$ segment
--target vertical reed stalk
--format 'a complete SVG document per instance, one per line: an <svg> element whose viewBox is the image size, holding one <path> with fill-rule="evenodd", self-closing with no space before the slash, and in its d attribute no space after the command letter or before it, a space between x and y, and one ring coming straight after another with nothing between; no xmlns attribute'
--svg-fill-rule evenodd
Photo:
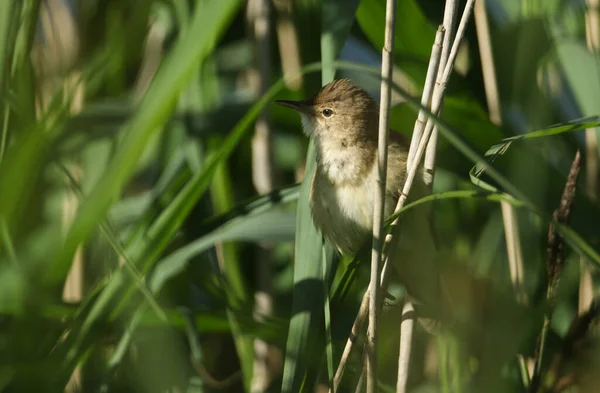
<svg viewBox="0 0 600 393"><path fill-rule="evenodd" d="M390 81L392 80L396 4L396 0L386 0L386 19L384 45L382 51L382 76L380 102L378 148L378 182L379 186L376 192L373 226L373 241L371 261L371 277L369 290L370 294L369 313L369 322L366 347L367 355L367 378L366 389L367 393L377 393L378 371L377 363L378 359L378 325L379 303L380 265L382 258L384 231L383 225L386 188L387 160L388 152L389 116L391 93Z"/></svg>
<svg viewBox="0 0 600 393"><path fill-rule="evenodd" d="M598 195L599 162L598 139L598 129L586 129L585 133L586 155L586 188L587 192L592 198L596 199ZM586 39L588 50L597 55L600 48L600 0L586 0L587 9L585 21L586 25ZM591 306L593 295L593 284L590 267L582 256L580 263L580 274L579 293L578 310L580 315L586 312Z"/></svg>
<svg viewBox="0 0 600 393"><path fill-rule="evenodd" d="M254 41L254 54L255 66L250 72L250 83L258 96L265 94L270 83L271 69L270 64L271 60L270 39L271 34L270 19L270 3L266 0L250 0L248 3L247 16ZM265 107L255 122L255 131L252 141L252 177L255 188L259 194L265 194L272 191L274 182L274 171L272 153L272 139L268 116L268 112ZM272 277L269 247L265 245L259 245L258 253L259 257L256 271L257 287L255 294L255 312L259 318L272 314L273 306L273 299L271 295L271 285ZM255 356L251 386L251 392L262 392L268 389L272 379L271 371L269 365L270 351L271 347L264 340L256 338L254 342L254 356Z"/></svg>

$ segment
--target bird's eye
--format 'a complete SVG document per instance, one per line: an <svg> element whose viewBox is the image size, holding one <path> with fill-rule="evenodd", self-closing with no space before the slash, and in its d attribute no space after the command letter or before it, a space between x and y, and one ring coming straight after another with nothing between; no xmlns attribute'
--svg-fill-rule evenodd
<svg viewBox="0 0 600 393"><path fill-rule="evenodd" d="M331 117L333 115L333 111L330 109L323 109L322 113L324 117Z"/></svg>

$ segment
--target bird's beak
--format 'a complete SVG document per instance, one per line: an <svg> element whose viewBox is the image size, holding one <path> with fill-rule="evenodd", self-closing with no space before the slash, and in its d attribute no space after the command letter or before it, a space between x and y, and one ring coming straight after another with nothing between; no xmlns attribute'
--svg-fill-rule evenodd
<svg viewBox="0 0 600 393"><path fill-rule="evenodd" d="M280 105L294 109L300 112L307 113L309 112L309 105L308 105L302 101L277 100L275 102Z"/></svg>

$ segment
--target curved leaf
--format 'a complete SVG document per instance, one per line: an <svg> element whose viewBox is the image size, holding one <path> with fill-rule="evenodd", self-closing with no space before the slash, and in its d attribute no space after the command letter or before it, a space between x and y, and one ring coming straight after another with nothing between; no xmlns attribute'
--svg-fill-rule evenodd
<svg viewBox="0 0 600 393"><path fill-rule="evenodd" d="M500 143L494 145L486 151L485 156L490 158L487 163L480 163L476 165L471 169L469 173L472 183L484 189L491 191L498 191L497 188L479 178L489 164L493 162L500 156L504 154L510 147L513 142L526 139L531 139L556 135L600 126L600 116L593 116L574 120L564 123L552 126L548 128L527 133L503 139Z"/></svg>
<svg viewBox="0 0 600 393"><path fill-rule="evenodd" d="M295 214L276 207L298 199L298 191L296 187L287 192L278 204L272 204L268 198L261 198L262 204L256 204L254 210L245 215L232 219L207 235L193 241L158 261L149 281L151 290L158 291L167 280L183 271L189 260L193 257L213 247L216 243L236 240L258 242L277 242L293 240L295 232Z"/></svg>

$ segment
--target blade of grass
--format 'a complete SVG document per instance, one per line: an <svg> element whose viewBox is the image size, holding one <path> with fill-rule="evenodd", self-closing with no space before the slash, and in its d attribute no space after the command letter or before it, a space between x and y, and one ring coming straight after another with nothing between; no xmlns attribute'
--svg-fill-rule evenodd
<svg viewBox="0 0 600 393"><path fill-rule="evenodd" d="M325 353L328 373L332 362L332 348L324 341L327 350L323 351L319 346L323 339L321 332L324 315L329 315L329 281L335 268L332 262L333 251L329 245L323 243L322 236L313 225L309 204L309 195L310 183L316 167L314 142L310 141L306 162L305 179L303 180L297 208L297 225L295 249L294 286L294 298L292 308L292 318L290 322L282 387L282 392L312 391L314 382L308 373L310 368L310 362L321 357ZM340 54L353 22L355 13L359 2L355 0L350 1L328 0L322 3L321 15L320 50L322 63L321 78L322 86L330 82L335 76L335 60ZM330 321L325 321L326 332L330 331ZM316 298L314 293L323 293L324 298Z"/></svg>
<svg viewBox="0 0 600 393"><path fill-rule="evenodd" d="M272 99L277 92L283 87L283 81L280 80L251 108L223 142L219 150L209 157L202 171L196 173L174 199L172 203L167 207L155 221L147 233L132 240L126 249L134 261L144 260L144 265L139 267L142 272L147 272L164 249L189 212L194 207L196 202L209 186L213 175L219 164L228 157L248 130L263 106ZM106 312L110 300L118 293L124 282L121 272L117 272L103 293L82 327L83 331L88 331L94 320ZM223 217L210 221L207 225L217 225L220 220L227 219ZM122 303L126 301L129 296L122 296ZM239 209L231 213L235 216L239 213ZM119 308L113 311L114 316L118 313Z"/></svg>
<svg viewBox="0 0 600 393"><path fill-rule="evenodd" d="M312 390L313 382L306 375L309 370L309 363L320 358L321 349L314 345L319 333L323 319L322 313L324 300L321 296L323 292L322 274L325 268L322 250L324 246L321 235L314 226L308 202L311 178L316 166L315 158L316 154L314 144L310 143L308 151L306 177L301 186L297 209L296 226L294 283L294 293L292 309L292 313L286 346L283 378L282 385L282 393L288 393ZM331 257L326 254L326 258Z"/></svg>
<svg viewBox="0 0 600 393"><path fill-rule="evenodd" d="M159 304L157 299L151 294L139 272L135 265L128 256L118 239L116 234L107 220L103 220L100 224L101 231L116 254L120 256L123 260L126 271L130 274L130 278L132 279L142 295L146 298L148 304L161 320L166 321L167 319L165 314ZM60 167L70 182L72 187L78 198L82 198L82 191L78 181L67 167L59 164Z"/></svg>
<svg viewBox="0 0 600 393"><path fill-rule="evenodd" d="M84 240L95 227L123 186L142 154L147 142L165 121L183 86L190 77L198 63L215 47L216 41L240 5L239 1L215 1L197 7L194 13L190 32L177 43L142 100L136 114L125 126L125 136L107 170L81 208L69 232L66 242L49 265L49 269L45 277L46 282L56 282L66 275L71 257L80 242ZM152 226L147 238L152 249L145 262L146 269L139 267L143 273L168 243L173 233L196 201L206 188L213 173L220 160L228 155L244 132L244 125L230 134L219 155L215 156L207 165L207 169L196 175L178 195L156 224ZM119 270L113 276L79 327L76 340L71 346L64 360L66 367L72 367L78 358L92 326L103 316L125 281L123 270ZM126 251L133 261L139 262L142 257L139 252L144 250L139 243L134 243L134 247L127 247Z"/></svg>
<svg viewBox="0 0 600 393"><path fill-rule="evenodd" d="M8 97L8 85L10 74L13 45L15 41L14 38L14 29L17 19L17 7L18 1L14 0L8 0L0 2L0 94L4 97ZM7 100L3 99L3 103L1 111L2 114L1 118L0 155L0 164L2 163L8 140L8 129L10 108Z"/></svg>
<svg viewBox="0 0 600 393"><path fill-rule="evenodd" d="M237 209L246 213L224 222L218 227L204 236L175 251L157 262L156 267L147 280L149 288L152 294L158 294L165 283L170 279L183 271L191 258L214 247L218 243L236 240L254 241L258 242L263 241L286 240L293 238L294 224L293 213L277 211L278 206L292 202L298 198L297 186L283 191L279 200L273 203L272 196L264 196ZM137 327L146 307L142 305L130 320L126 332L119 341L118 348L109 361L109 368L113 369L120 364L132 338L133 333ZM234 312L228 312L228 319L231 330L243 336L239 320ZM247 355L252 361L252 342L248 341L246 348L241 348L242 351L250 349L249 355L242 352L240 356ZM240 304L233 304L234 308Z"/></svg>
<svg viewBox="0 0 600 393"><path fill-rule="evenodd" d="M238 308L247 296L246 283L240 267L240 260L237 246L231 242L216 242L218 264L221 268L227 283L226 291L229 302L233 308ZM241 365L244 384L246 391L251 391L254 362L254 353L252 337L241 334L238 321L233 313L227 312L231 320L232 334ZM211 198L216 212L221 213L230 210L233 206L233 195L227 162L223 161L216 169L212 185L210 189ZM269 225L264 221L261 225ZM239 223L238 227L243 226Z"/></svg>
<svg viewBox="0 0 600 393"><path fill-rule="evenodd" d="M124 128L125 136L106 172L82 206L69 231L66 241L56 256L52 258L45 276L46 282L54 283L60 281L66 274L73 254L80 243L86 239L117 196L134 169L149 139L156 133L160 131L162 126L167 119L183 86L189 79L200 61L212 51L218 38L232 18L240 4L239 0L214 0L197 6L193 16L190 32L176 44L171 54L165 61L141 101L137 112Z"/></svg>

